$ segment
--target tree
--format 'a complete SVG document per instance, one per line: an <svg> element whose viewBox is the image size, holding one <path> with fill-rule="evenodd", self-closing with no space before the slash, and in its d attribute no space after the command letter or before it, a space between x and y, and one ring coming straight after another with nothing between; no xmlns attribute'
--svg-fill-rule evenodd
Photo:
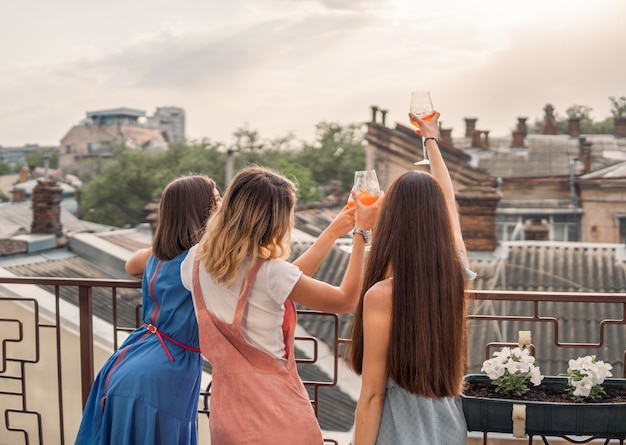
<svg viewBox="0 0 626 445"><path fill-rule="evenodd" d="M626 96L622 96L618 98L611 96L609 99L611 103L612 107L611 108L611 112L614 118L626 117Z"/></svg>
<svg viewBox="0 0 626 445"><path fill-rule="evenodd" d="M52 169L57 169L59 164L59 152L57 148L51 147L39 147L29 154L25 155L25 159L28 166L45 167L45 161L46 155L48 158L48 167Z"/></svg>
<svg viewBox="0 0 626 445"><path fill-rule="evenodd" d="M4 162L0 161L0 175L4 175L12 173L14 170L9 164Z"/></svg>
<svg viewBox="0 0 626 445"><path fill-rule="evenodd" d="M165 185L173 179L186 174L206 174L220 183L219 179L224 177L225 154L218 151L219 145L204 141L190 145L183 143L172 144L167 151L159 153L125 150L117 152L115 159L102 164L101 172L86 186L81 190L79 202L84 219L98 223L120 227L134 226L145 221L145 207L150 201L159 199Z"/></svg>
<svg viewBox="0 0 626 445"><path fill-rule="evenodd" d="M317 139L314 144L304 144L299 159L302 164L308 166L314 179L323 190L324 194L330 190L332 181L337 180L341 181L346 190L350 188L354 177L354 171L365 169L365 151L364 146L365 138L359 124L351 124L344 127L336 123L322 122L316 125L316 135Z"/></svg>

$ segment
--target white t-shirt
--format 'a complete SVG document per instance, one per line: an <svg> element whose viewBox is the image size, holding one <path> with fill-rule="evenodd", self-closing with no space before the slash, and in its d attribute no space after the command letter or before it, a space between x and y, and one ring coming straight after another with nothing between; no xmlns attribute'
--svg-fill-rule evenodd
<svg viewBox="0 0 626 445"><path fill-rule="evenodd" d="M248 298L248 310L243 313L242 328L244 339L250 344L266 352L280 360L285 360L285 350L282 328L285 301L302 274L299 268L285 261L277 260L269 260L264 262L259 271ZM243 280L250 266L250 260L246 260L241 266L238 280L230 289L220 283L216 283L201 265L199 269L199 280L206 307L221 320L227 323L232 323ZM197 245L190 249L189 253L181 265L181 277L183 285L193 293L192 271L197 249Z"/></svg>

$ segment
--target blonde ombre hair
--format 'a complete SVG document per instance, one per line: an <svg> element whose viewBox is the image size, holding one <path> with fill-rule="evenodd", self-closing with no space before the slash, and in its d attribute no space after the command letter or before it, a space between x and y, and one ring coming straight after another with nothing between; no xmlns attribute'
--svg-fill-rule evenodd
<svg viewBox="0 0 626 445"><path fill-rule="evenodd" d="M290 235L294 219L293 213L296 199L296 187L291 181L271 170L260 166L252 166L243 169L233 178L224 195L222 207L208 222L205 234L200 241L197 253L200 263L214 280L229 287L238 280L240 266L246 258L277 259L287 259L290 254Z"/></svg>

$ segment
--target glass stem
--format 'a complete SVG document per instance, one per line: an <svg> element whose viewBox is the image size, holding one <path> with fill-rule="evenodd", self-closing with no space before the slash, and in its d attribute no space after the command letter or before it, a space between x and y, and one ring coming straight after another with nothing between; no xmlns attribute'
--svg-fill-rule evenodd
<svg viewBox="0 0 626 445"><path fill-rule="evenodd" d="M422 135L421 140L422 138L423 156L425 161L429 161L428 152L425 143L425 139Z"/></svg>

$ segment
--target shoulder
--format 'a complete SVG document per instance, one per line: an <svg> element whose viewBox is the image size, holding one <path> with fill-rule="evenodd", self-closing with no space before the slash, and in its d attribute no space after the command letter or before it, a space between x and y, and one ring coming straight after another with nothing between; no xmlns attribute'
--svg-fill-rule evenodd
<svg viewBox="0 0 626 445"><path fill-rule="evenodd" d="M391 310L392 304L392 299L393 279L386 279L376 283L366 291L363 301L364 310Z"/></svg>
<svg viewBox="0 0 626 445"><path fill-rule="evenodd" d="M300 269L296 266L286 261L280 260L267 260L262 267L264 267L268 274L279 274L279 276L284 275L293 275L300 277L301 273Z"/></svg>

